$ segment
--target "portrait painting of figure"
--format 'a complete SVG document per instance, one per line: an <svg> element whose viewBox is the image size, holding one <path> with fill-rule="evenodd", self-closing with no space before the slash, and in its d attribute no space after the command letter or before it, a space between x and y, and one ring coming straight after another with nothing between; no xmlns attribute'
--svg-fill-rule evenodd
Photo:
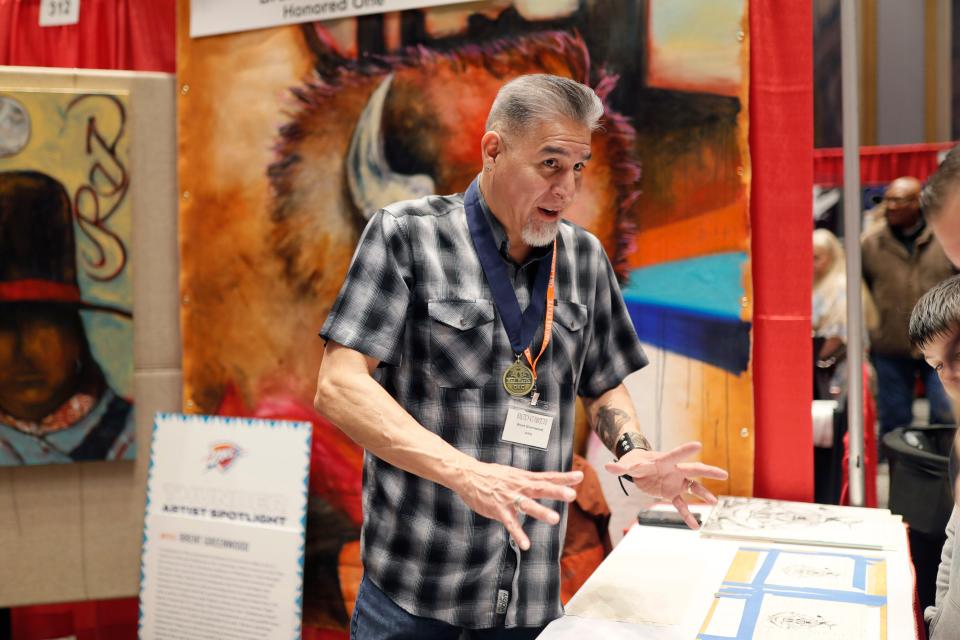
<svg viewBox="0 0 960 640"><path fill-rule="evenodd" d="M0 466L25 465L132 459L135 453L132 389L133 368L132 299L128 253L131 225L127 163L126 97L118 94L89 94L49 91L0 91L0 278Z"/></svg>

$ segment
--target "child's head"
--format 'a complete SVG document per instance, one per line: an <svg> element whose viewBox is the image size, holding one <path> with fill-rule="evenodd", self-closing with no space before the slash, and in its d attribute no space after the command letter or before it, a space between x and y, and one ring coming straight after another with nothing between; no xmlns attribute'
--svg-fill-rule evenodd
<svg viewBox="0 0 960 640"><path fill-rule="evenodd" d="M920 350L927 363L936 370L948 395L956 402L960 400L960 274L945 280L933 287L920 298L912 312L909 325L909 334L912 345Z"/></svg>

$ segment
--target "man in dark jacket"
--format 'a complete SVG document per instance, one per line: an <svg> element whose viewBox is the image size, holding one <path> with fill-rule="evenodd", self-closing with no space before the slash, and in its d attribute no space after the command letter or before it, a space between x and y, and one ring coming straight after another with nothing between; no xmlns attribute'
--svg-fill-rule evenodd
<svg viewBox="0 0 960 640"><path fill-rule="evenodd" d="M878 413L881 436L897 427L911 425L913 394L917 375L923 380L929 402L931 423L952 423L952 414L949 402L935 373L920 357L910 343L907 330L911 310L921 296L934 285L956 272L925 221L919 200L921 184L916 178L902 177L892 182L884 192L885 222L867 231L862 239L863 277L873 296L879 316L878 327L870 332L871 360L877 372L878 392Z"/></svg>

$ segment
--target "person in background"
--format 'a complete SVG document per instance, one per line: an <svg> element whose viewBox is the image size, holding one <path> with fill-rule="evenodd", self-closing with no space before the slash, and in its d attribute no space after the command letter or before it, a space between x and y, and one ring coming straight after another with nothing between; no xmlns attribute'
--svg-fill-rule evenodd
<svg viewBox="0 0 960 640"><path fill-rule="evenodd" d="M936 372L949 398L955 402L960 401L960 276L955 276L940 283L922 296L913 310L909 325L910 343L920 350L925 360ZM960 489L957 485L957 456L960 440L955 436L950 452L949 476L954 498L954 506L946 528L946 541L943 547L936 582L935 604L925 610L924 616L929 624L930 640L960 640L960 551L957 533L960 526Z"/></svg>
<svg viewBox="0 0 960 640"><path fill-rule="evenodd" d="M816 229L813 233L813 275L812 316L814 366L813 371L814 400L833 400L840 404L828 414L823 406L814 405L814 457L815 501L825 503L842 503L844 494L843 490L846 466L842 464L842 455L848 448L837 441L836 421L845 414L848 387L847 342L847 312L845 254L839 240L827 229ZM864 463L867 470L866 506L876 506L876 472L877 454L875 420L876 415L874 393L875 379L868 362L864 362L862 378L864 382L863 394L865 437ZM868 342L867 330L877 326L877 313L869 292L861 283L864 353Z"/></svg>
<svg viewBox="0 0 960 640"><path fill-rule="evenodd" d="M865 234L861 241L863 276L876 304L879 320L877 328L870 332L871 360L877 374L878 389L877 400L881 437L898 426L909 426L913 422L912 408L916 378L921 377L930 403L930 423L953 423L951 407L933 369L926 365L909 343L907 327L911 310L918 299L933 286L956 272L925 221L919 200L921 186L917 178L903 177L895 180L884 190L885 224L876 226Z"/></svg>
<svg viewBox="0 0 960 640"><path fill-rule="evenodd" d="M813 233L813 269L812 324L814 344L814 399L837 399L845 392L846 380L846 353L847 331L846 283L844 251L838 239L828 229L816 229ZM869 291L862 286L862 308L865 327L870 330L877 327L877 312Z"/></svg>

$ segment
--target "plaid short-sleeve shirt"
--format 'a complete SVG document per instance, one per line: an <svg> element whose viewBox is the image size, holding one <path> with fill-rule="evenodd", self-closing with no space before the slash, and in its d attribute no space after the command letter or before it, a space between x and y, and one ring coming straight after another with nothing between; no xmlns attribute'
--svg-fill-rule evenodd
<svg viewBox="0 0 960 640"><path fill-rule="evenodd" d="M320 335L382 362L376 379L422 426L477 460L535 471L571 470L576 396L595 397L620 384L627 375L648 363L625 307L614 273L598 239L570 222L560 223L557 241L555 322L551 341L537 367L539 397L555 406L556 416L545 451L500 440L510 400L500 381L504 370L516 360L471 240L461 194L396 203L377 213L365 229L343 285ZM566 510L563 502L543 501L563 515L555 527L528 517L522 522L532 546L522 553L500 523L474 513L451 490L394 467L367 452L364 463L362 557L366 575L402 608L413 614L468 628L541 626L560 616L560 558L566 525ZM506 258L506 232L483 204L484 217L491 226L522 309L529 303L536 268L550 268L547 250L538 251L522 266ZM531 348L536 354L542 340L542 327Z"/></svg>

